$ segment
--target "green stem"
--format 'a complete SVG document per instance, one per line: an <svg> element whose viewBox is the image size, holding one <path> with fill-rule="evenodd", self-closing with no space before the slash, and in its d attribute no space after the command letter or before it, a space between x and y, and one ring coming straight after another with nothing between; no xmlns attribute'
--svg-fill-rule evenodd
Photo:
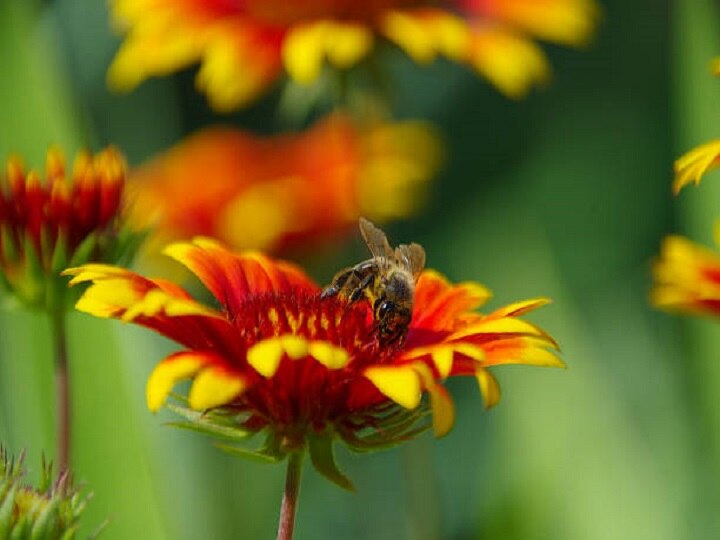
<svg viewBox="0 0 720 540"><path fill-rule="evenodd" d="M285 488L282 501L277 536L277 540L291 540L293 536L294 524L300 485L304 453L302 449L289 454L288 459Z"/></svg>
<svg viewBox="0 0 720 540"><path fill-rule="evenodd" d="M57 431L57 456L59 471L65 470L69 466L71 433L70 416L70 386L68 368L67 333L66 326L66 315L64 309L57 309L51 315L52 334L55 363L55 380L57 407L56 427Z"/></svg>

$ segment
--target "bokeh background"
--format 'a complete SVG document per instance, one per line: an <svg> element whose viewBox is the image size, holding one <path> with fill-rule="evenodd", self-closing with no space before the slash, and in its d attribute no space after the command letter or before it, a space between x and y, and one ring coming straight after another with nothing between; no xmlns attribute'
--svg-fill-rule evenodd
<svg viewBox="0 0 720 540"><path fill-rule="evenodd" d="M427 249L429 264L456 280L477 279L496 292L491 306L545 294L555 301L533 318L560 340L568 371L509 367L496 371L504 392L500 406L485 413L473 380L449 381L458 411L457 425L447 438L434 441L430 433L396 450L359 457L340 449L339 462L356 483L357 493L344 493L308 467L303 480L296 539L639 539L717 538L720 533L720 326L716 321L679 318L657 312L647 305L651 264L664 234L680 231L709 244L712 225L720 213L720 183L711 178L674 199L670 192L673 159L684 151L720 134L720 83L709 74L709 61L720 52L720 8L715 1L603 0L603 20L593 44L583 51L549 48L555 75L552 85L519 102L509 101L463 68L440 61L422 70L400 55L389 59L398 83L392 106L398 118L426 118L439 126L448 148L445 165L421 214L388 227L391 239L420 241ZM239 461L216 450L201 436L163 426L169 414L150 415L144 404L144 383L154 364L172 345L142 330L73 313L70 318L76 475L95 495L83 520L85 533L109 517L104 539L249 539L274 537L285 467ZM276 93L241 113L216 117L193 88L191 71L149 81L128 96L109 93L104 72L120 40L110 29L105 3L97 0L3 0L0 5L0 157L19 151L31 163L42 164L48 144L57 142L70 150L116 143L135 165L211 121L226 121L266 134L285 128L275 113ZM45 318L18 310L0 312L0 440L15 452L27 447L31 467L54 448L51 345ZM355 238L302 261L319 281L327 281L336 269L364 257L364 247Z"/></svg>

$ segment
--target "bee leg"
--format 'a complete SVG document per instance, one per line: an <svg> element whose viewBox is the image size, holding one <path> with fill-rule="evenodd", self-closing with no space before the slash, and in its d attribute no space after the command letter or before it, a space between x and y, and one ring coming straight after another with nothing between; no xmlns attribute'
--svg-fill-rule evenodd
<svg viewBox="0 0 720 540"><path fill-rule="evenodd" d="M348 281L350 277L354 275L354 270L345 270L336 275L333 280L331 284L324 288L320 296L322 298L326 298L330 297L335 296L341 291Z"/></svg>
<svg viewBox="0 0 720 540"><path fill-rule="evenodd" d="M358 285L358 286L352 293L349 298L349 302L353 303L359 300L364 296L365 290L369 287L373 280L375 276L373 274L365 275Z"/></svg>
<svg viewBox="0 0 720 540"><path fill-rule="evenodd" d="M331 284L322 290L320 297L322 299L334 296L338 293L338 289L333 285Z"/></svg>

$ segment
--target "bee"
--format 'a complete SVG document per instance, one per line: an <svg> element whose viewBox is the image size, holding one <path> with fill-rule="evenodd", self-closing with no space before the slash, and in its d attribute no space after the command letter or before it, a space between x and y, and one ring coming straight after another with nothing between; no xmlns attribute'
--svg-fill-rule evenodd
<svg viewBox="0 0 720 540"><path fill-rule="evenodd" d="M415 284L425 264L425 249L418 243L402 244L394 249L390 246L385 233L362 216L359 221L360 232L372 255L372 258L338 272L330 284L320 293L323 298L336 296L351 303L364 299L368 300L371 304L378 331L379 341L384 344L402 343L407 333L412 315Z"/></svg>

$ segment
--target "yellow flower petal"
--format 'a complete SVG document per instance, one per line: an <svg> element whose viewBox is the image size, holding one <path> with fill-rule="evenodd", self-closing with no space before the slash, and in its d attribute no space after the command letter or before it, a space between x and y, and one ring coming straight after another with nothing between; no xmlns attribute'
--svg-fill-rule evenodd
<svg viewBox="0 0 720 540"><path fill-rule="evenodd" d="M436 367L441 377L445 378L449 375L452 368L454 353L452 347L439 347L431 352L431 356Z"/></svg>
<svg viewBox="0 0 720 540"><path fill-rule="evenodd" d="M131 306L142 298L139 293L128 280L120 279L112 279L97 282L89 287L75 304L76 309L82 312L93 315L97 317L107 318L112 317L117 315L119 311L123 311L127 306Z"/></svg>
<svg viewBox="0 0 720 540"><path fill-rule="evenodd" d="M207 361L205 355L198 353L188 352L176 354L166 359L157 365L149 377L146 387L146 397L147 405L150 411L155 412L164 404L174 385L181 380L189 378L196 374Z"/></svg>
<svg viewBox="0 0 720 540"><path fill-rule="evenodd" d="M558 367L562 368L566 367L565 363L556 355L552 352L546 349L537 347L519 347L518 349L510 352L507 356L503 355L499 355L497 359L494 358L491 352L485 365L521 364L532 365L540 367Z"/></svg>
<svg viewBox="0 0 720 540"><path fill-rule="evenodd" d="M430 402L433 419L433 430L436 437L440 437L446 435L451 429L454 423L454 405L446 389L435 381L433 374L427 365L421 362L417 362L412 365L420 377L423 386L428 392L430 396Z"/></svg>
<svg viewBox="0 0 720 540"><path fill-rule="evenodd" d="M233 400L247 388L247 384L245 379L236 375L232 375L226 371L213 367L209 367L200 372L195 378L191 387L188 399L188 403L191 408L197 410L203 410L223 405Z"/></svg>
<svg viewBox="0 0 720 540"><path fill-rule="evenodd" d="M402 406L408 409L414 409L419 405L421 398L420 376L414 368L410 366L391 367L379 366L374 366L365 370L364 375L377 387L379 391L392 400Z"/></svg>
<svg viewBox="0 0 720 540"><path fill-rule="evenodd" d="M127 322L132 321L139 316L152 317L161 313L167 316L172 317L189 316L194 315L217 318L223 320L225 320L221 314L192 300L184 299L173 296L160 289L154 289L147 292L144 296L132 305L128 307L127 311L122 315L121 320Z"/></svg>
<svg viewBox="0 0 720 540"><path fill-rule="evenodd" d="M259 373L265 377L271 377L275 374L286 351L281 340L277 338L272 338L260 342L256 344L248 350L247 357L248 363Z"/></svg>
<svg viewBox="0 0 720 540"><path fill-rule="evenodd" d="M454 404L447 390L441 384L435 384L428 388L432 412L433 426L433 430L436 437L441 437L447 434L453 428L455 416Z"/></svg>
<svg viewBox="0 0 720 540"><path fill-rule="evenodd" d="M487 370L480 368L475 373L476 379L478 383L480 391L485 403L485 408L488 409L492 407L498 403L500 399L500 388L498 383L494 376Z"/></svg>
<svg viewBox="0 0 720 540"><path fill-rule="evenodd" d="M308 350L309 354L315 358L319 362L329 369L342 369L347 365L350 359L348 352L344 349L322 341L314 341L309 344Z"/></svg>
<svg viewBox="0 0 720 540"><path fill-rule="evenodd" d="M674 165L675 175L673 183L673 192L676 194L685 186L691 183L699 184L703 176L708 172L720 166L720 140L714 140L699 146L691 150L676 160Z"/></svg>
<svg viewBox="0 0 720 540"><path fill-rule="evenodd" d="M428 63L434 59L437 53L435 45L430 37L420 19L408 13L400 11L391 11L384 18L382 24L383 33L400 47L411 57L418 63Z"/></svg>
<svg viewBox="0 0 720 540"><path fill-rule="evenodd" d="M340 23L333 23L329 28L324 46L328 59L335 65L340 68L347 68L353 65L366 55L372 46L373 40L373 35L367 27L358 24Z"/></svg>
<svg viewBox="0 0 720 540"><path fill-rule="evenodd" d="M506 96L513 99L522 99L533 86L544 84L550 78L550 67L546 57L538 45L529 39L511 32L504 28L487 25L473 27L470 50L469 61L472 66Z"/></svg>
<svg viewBox="0 0 720 540"><path fill-rule="evenodd" d="M298 82L308 84L316 80L321 71L325 53L325 42L328 22L322 22L300 26L292 29L284 40L282 52L283 62L289 75Z"/></svg>
<svg viewBox="0 0 720 540"><path fill-rule="evenodd" d="M493 318L487 318L472 324L452 334L450 338L456 340L476 334L524 334L540 336L543 335L542 331L532 324L520 319L506 317L497 319Z"/></svg>

